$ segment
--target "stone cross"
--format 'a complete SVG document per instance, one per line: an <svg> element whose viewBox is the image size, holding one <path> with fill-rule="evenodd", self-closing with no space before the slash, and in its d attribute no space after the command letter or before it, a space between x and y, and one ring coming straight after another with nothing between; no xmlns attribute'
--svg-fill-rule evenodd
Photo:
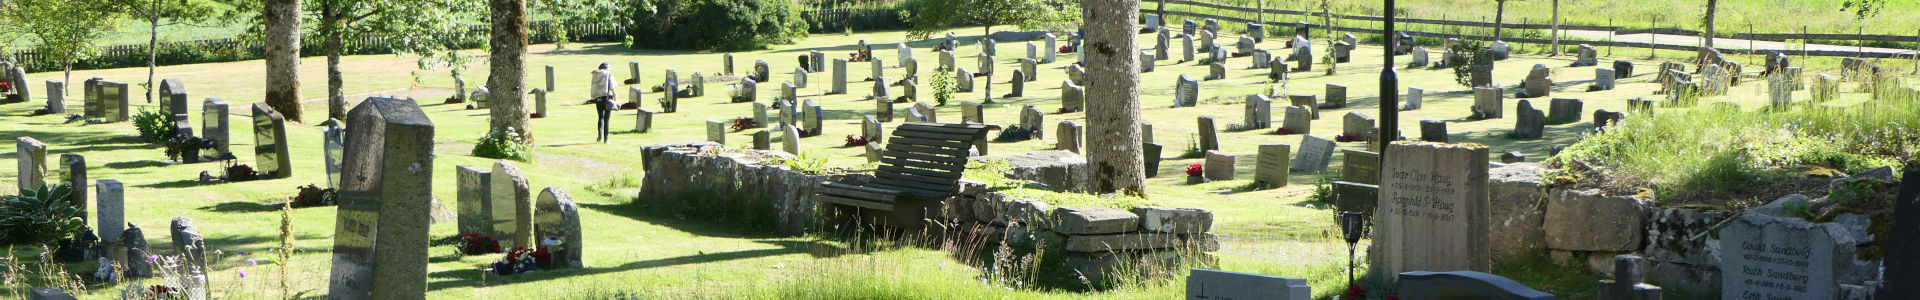
<svg viewBox="0 0 1920 300"><path fill-rule="evenodd" d="M1639 256L1630 254L1622 254L1614 257L1613 262L1614 269L1613 280L1605 279L1599 280L1598 299L1641 300L1656 300L1661 299L1661 287L1641 282L1645 274L1644 266L1649 262Z"/></svg>
<svg viewBox="0 0 1920 300"><path fill-rule="evenodd" d="M431 222L434 125L415 102L408 100L375 97L365 100L348 112L348 126L355 129L347 133L345 167L342 176L334 239L332 273L329 293L336 297L384 299L418 298L426 291L429 238L428 228Z"/></svg>

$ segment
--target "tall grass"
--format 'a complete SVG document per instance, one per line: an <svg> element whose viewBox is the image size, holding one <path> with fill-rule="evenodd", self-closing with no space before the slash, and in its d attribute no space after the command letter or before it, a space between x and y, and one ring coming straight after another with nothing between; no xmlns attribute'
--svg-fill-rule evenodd
<svg viewBox="0 0 1920 300"><path fill-rule="evenodd" d="M1777 171L1800 165L1824 166L1852 173L1885 166L1915 166L1916 145L1920 144L1920 101L1909 95L1866 102L1848 107L1833 107L1804 104L1750 111L1715 109L1678 110L1632 116L1569 147L1549 162L1562 167L1578 165L1610 171L1649 181L1657 191L1699 191L1722 193L1763 185L1780 175Z"/></svg>

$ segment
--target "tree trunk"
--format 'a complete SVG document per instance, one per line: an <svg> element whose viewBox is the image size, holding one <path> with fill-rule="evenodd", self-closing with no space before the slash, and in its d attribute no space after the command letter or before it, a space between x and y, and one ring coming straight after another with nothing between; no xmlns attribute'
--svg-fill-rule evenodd
<svg viewBox="0 0 1920 300"><path fill-rule="evenodd" d="M1085 149L1093 178L1088 190L1095 194L1118 193L1146 198L1142 137L1139 126L1141 105L1139 99L1140 64L1138 52L1136 21L1138 17L1139 0L1092 0L1086 2L1086 48L1081 55L1086 55L1087 78L1087 129Z"/></svg>
<svg viewBox="0 0 1920 300"><path fill-rule="evenodd" d="M332 3L327 3L323 9L321 21L324 25L325 36L323 42L327 57L327 67L328 118L334 119L345 120L346 106L346 101L343 90L343 75L339 68L342 51L342 36L345 29L340 19L342 12Z"/></svg>
<svg viewBox="0 0 1920 300"><path fill-rule="evenodd" d="M1501 32L1503 22L1504 10L1504 6L1508 0L1497 0L1497 7L1495 24L1494 33L1494 37L1496 41L1502 39Z"/></svg>
<svg viewBox="0 0 1920 300"><path fill-rule="evenodd" d="M1559 55L1561 50L1560 43L1560 36L1561 32L1560 27L1560 0L1553 0L1553 12L1552 19L1553 26L1552 33L1552 47L1551 56L1555 56Z"/></svg>
<svg viewBox="0 0 1920 300"><path fill-rule="evenodd" d="M265 22L265 51L267 70L265 102L288 121L299 122L302 118L299 94L300 31L302 4L300 0L266 0L262 16Z"/></svg>
<svg viewBox="0 0 1920 300"><path fill-rule="evenodd" d="M149 67L145 95L148 103L153 103L153 95L152 91L154 86L153 82L155 75L157 56L157 40L158 16L156 15L149 18L150 32L149 49ZM176 114L181 112L172 112Z"/></svg>
<svg viewBox="0 0 1920 300"><path fill-rule="evenodd" d="M489 0L492 21L491 28L489 67L491 72L488 81L489 94L488 98L491 116L490 127L494 130L511 129L519 133L522 142L531 143L533 139L528 123L528 116L523 105L523 98L526 93L524 66L528 40L525 0Z"/></svg>
<svg viewBox="0 0 1920 300"><path fill-rule="evenodd" d="M1717 10L1717 4L1718 0L1708 0L1703 30L1704 46L1711 49L1714 45L1715 21L1715 17Z"/></svg>

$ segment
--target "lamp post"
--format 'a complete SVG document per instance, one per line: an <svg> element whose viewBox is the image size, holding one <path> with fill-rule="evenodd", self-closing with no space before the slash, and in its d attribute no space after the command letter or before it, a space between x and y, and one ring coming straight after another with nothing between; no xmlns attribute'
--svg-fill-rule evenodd
<svg viewBox="0 0 1920 300"><path fill-rule="evenodd" d="M1340 213L1339 220L1343 233L1344 239L1349 246L1348 286L1353 286L1355 261L1355 252L1357 243L1363 235L1365 228L1366 214L1356 211L1348 211Z"/></svg>

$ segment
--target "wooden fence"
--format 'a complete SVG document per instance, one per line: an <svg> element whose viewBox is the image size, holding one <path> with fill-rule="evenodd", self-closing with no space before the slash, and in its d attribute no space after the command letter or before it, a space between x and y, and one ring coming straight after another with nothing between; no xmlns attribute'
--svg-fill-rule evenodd
<svg viewBox="0 0 1920 300"><path fill-rule="evenodd" d="M1855 34L1806 34L1751 33L1747 34L1735 34L1733 38L1776 41L1797 40L1853 41L1906 42L1920 43L1920 35L1910 36ZM1762 50L1715 48L1724 53L1745 53L1757 51L1778 52L1788 55L1860 57L1865 58L1913 58L1920 54L1920 50L1909 52L1876 52L1833 50ZM1552 24L1499 23L1411 18L1395 18L1396 22L1402 24L1423 24L1492 29L1496 27L1512 29L1553 29ZM1162 2L1166 4L1183 5L1253 14L1253 13L1321 17L1330 15L1318 12L1240 7L1184 0L1143 0L1143 2ZM1585 44L1597 47L1617 47L1691 51L1697 51L1702 47L1696 46L1624 41L1576 41L1563 39L1560 44ZM1664 28L1629 30L1611 26L1569 25L1561 24L1560 30L1610 31L1617 35L1647 33L1670 34L1699 36L1701 32L1675 28ZM1159 13L1165 16L1181 16L1199 18L1210 18L1225 22L1255 23L1255 20L1182 11L1156 11L1143 3L1141 14ZM1493 37L1486 36L1401 30L1414 37L1450 38L1490 41ZM1371 22L1381 22L1384 18L1377 16L1331 14L1331 19ZM1360 33L1385 34L1376 23L1367 28L1332 26L1334 30ZM1546 38L1529 38L1508 36L1499 39L1512 43L1551 44L1553 40ZM1263 23L1269 26L1292 26L1298 23L1268 20ZM1306 21L1310 28L1326 29L1330 26ZM1174 25L1179 23L1163 17L1163 22Z"/></svg>

